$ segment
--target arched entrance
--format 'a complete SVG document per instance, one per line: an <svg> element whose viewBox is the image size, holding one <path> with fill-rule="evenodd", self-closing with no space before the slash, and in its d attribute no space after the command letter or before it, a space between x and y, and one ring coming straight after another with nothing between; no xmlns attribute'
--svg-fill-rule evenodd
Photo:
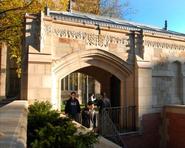
<svg viewBox="0 0 185 148"><path fill-rule="evenodd" d="M97 70L103 69L101 70L111 74L112 78L111 77L110 83L120 84L116 88L112 89L112 93L116 93L120 91L120 98L117 102L118 105L118 101L120 105L125 106L128 101L127 99L127 95L126 94L127 90L126 86L128 82L127 81L128 77L132 74L131 67L124 61L118 57L106 51L98 49L90 49L88 50L78 51L73 53L66 56L61 59L57 60L53 63L52 74L52 99L51 101L54 107L55 108L60 109L61 102L60 98L61 94L61 85L60 83L62 78L63 78L73 72L82 70L87 69L84 71L88 72L92 72L87 70L88 69ZM95 76L98 73L94 73ZM115 104L116 106L116 102L114 102ZM116 89L118 88L119 90Z"/></svg>
<svg viewBox="0 0 185 148"><path fill-rule="evenodd" d="M81 72L88 75L93 77L95 79L100 83L100 92L105 92L108 98L110 98L110 99L112 106L120 106L120 81L115 75L103 69L93 66L88 66L90 67L86 67L78 70L78 72ZM114 91L116 89L114 88L119 88L119 90L118 92ZM116 79L117 81L118 80L119 81L117 84L115 80ZM114 80L113 78L114 78L115 78Z"/></svg>
<svg viewBox="0 0 185 148"><path fill-rule="evenodd" d="M63 103L69 98L69 94L73 91L74 91L78 94L78 98L79 100L82 104L86 104L88 101L92 93L93 94L94 94L98 100L100 98L100 94L102 93L106 93L107 97L110 98L112 108L113 107L120 106L120 80L115 76L109 72L106 71L100 68L94 66L90 66L88 67L82 68L72 73L61 80L61 99Z"/></svg>

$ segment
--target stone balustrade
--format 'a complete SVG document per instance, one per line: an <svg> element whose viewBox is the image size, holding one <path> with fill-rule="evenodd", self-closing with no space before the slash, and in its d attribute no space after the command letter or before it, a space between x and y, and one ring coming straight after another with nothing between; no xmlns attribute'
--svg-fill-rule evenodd
<svg viewBox="0 0 185 148"><path fill-rule="evenodd" d="M27 144L27 107L28 109L27 101L23 100L16 100L18 101L14 101L0 108L0 148L25 148L27 147L26 142Z"/></svg>

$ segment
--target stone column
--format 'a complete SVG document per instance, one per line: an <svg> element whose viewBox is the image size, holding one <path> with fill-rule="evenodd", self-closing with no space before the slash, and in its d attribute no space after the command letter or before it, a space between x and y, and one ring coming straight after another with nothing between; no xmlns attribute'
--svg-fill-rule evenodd
<svg viewBox="0 0 185 148"><path fill-rule="evenodd" d="M86 93L87 103L89 99L89 78L87 74L86 79Z"/></svg>
<svg viewBox="0 0 185 148"><path fill-rule="evenodd" d="M78 98L81 105L82 101L82 82L81 84L82 80L81 75L80 73L77 73L77 92L79 96L79 98Z"/></svg>
<svg viewBox="0 0 185 148"><path fill-rule="evenodd" d="M185 64L183 64L182 70L183 68L182 75L182 89L181 87L182 91L182 96L184 106L185 104Z"/></svg>
<svg viewBox="0 0 185 148"><path fill-rule="evenodd" d="M127 121L124 110L126 108L127 104L127 99L126 95L127 97L126 86L126 79L122 79L120 83L121 87L120 85L120 107L121 105L120 114L120 118L119 116L120 120L120 125L123 129L126 125L125 124L126 119Z"/></svg>
<svg viewBox="0 0 185 148"><path fill-rule="evenodd" d="M5 43L3 43L1 44L0 53L0 71L1 69L0 78L0 100L5 98L6 92L6 75L7 71L6 73L7 67L6 69L7 63L7 47Z"/></svg>
<svg viewBox="0 0 185 148"><path fill-rule="evenodd" d="M41 101L47 101L51 102L52 81L51 66L51 54L46 54L38 52L33 52L33 49L32 52L29 52L28 57L28 63L26 75L27 75L27 84L26 82L24 86L23 85L20 87L24 88L21 90L25 89L25 95L21 95L22 99L24 99L28 100L28 103L31 104L36 100ZM24 75L23 78L25 77ZM22 80L23 82L23 79Z"/></svg>
<svg viewBox="0 0 185 148"><path fill-rule="evenodd" d="M141 120L143 115L152 112L152 67L150 62L148 61L136 61L137 63L135 79L137 81L136 84L135 88L136 90L136 100L138 107L138 114L139 120ZM140 122L138 122L139 124L140 124Z"/></svg>
<svg viewBox="0 0 185 148"><path fill-rule="evenodd" d="M100 94L101 92L100 93L101 89L101 85L96 79L94 83L96 84L94 84L95 86L95 94Z"/></svg>

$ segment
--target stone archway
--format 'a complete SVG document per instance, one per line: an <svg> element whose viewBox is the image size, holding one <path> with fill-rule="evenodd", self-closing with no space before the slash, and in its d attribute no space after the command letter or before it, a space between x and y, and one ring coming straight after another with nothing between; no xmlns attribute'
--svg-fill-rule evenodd
<svg viewBox="0 0 185 148"><path fill-rule="evenodd" d="M52 97L51 101L54 107L55 108L60 109L61 102L60 101L60 80L71 73L80 69L83 68L91 66L97 67L102 69L110 73L115 75L120 81L121 82L120 95L120 103L121 105L125 105L126 95L126 87L127 79L132 72L131 67L124 61L118 57L106 51L98 49L90 49L88 50L81 51L83 50L81 50L73 53L66 56L61 59L56 60L53 64L52 71Z"/></svg>

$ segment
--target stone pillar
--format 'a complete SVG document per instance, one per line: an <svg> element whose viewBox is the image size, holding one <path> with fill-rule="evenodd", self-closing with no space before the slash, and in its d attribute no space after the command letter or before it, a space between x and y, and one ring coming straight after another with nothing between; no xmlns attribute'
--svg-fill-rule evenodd
<svg viewBox="0 0 185 148"><path fill-rule="evenodd" d="M181 80L182 78L181 85L181 94L182 100L182 104L185 105L185 64L183 63L182 62L181 68L182 72L181 70Z"/></svg>
<svg viewBox="0 0 185 148"><path fill-rule="evenodd" d="M135 75L131 74L129 76L125 78L125 87L126 95L125 93L127 101L127 102L126 106L128 106L126 107L131 106L129 107L134 106L136 105L135 100L135 95L134 97L135 92L134 87L134 76Z"/></svg>
<svg viewBox="0 0 185 148"><path fill-rule="evenodd" d="M33 53L29 53L28 56L28 75L27 94L28 103L30 104L36 100L43 101L51 101L51 95L52 83L51 64L51 55L49 54L37 53L31 54Z"/></svg>
<svg viewBox="0 0 185 148"><path fill-rule="evenodd" d="M6 75L7 71L6 73L7 67L6 69L7 63L7 47L5 43L2 43L0 49L0 71L1 69L0 78L0 100L5 98L6 92Z"/></svg>
<svg viewBox="0 0 185 148"><path fill-rule="evenodd" d="M132 128L133 124L135 122L135 118L136 112L135 107L136 103L135 105L134 87L134 83L133 74L128 75L130 76L126 76L121 80L120 95L120 100L121 98L120 103L121 108L120 117L120 123L121 127L125 127L129 128L128 127Z"/></svg>
<svg viewBox="0 0 185 148"><path fill-rule="evenodd" d="M182 73L182 87L181 90L182 88L182 93L183 105L185 105L185 63L183 69L184 71Z"/></svg>
<svg viewBox="0 0 185 148"><path fill-rule="evenodd" d="M94 84L95 86L95 94L100 94L101 92L100 93L101 89L101 85L96 79L94 83L96 84Z"/></svg>
<svg viewBox="0 0 185 148"><path fill-rule="evenodd" d="M127 96L126 87L126 79L122 79L124 80L121 80L120 85L120 106L125 107L127 106L127 98L126 94Z"/></svg>
<svg viewBox="0 0 185 148"><path fill-rule="evenodd" d="M53 109L55 109L59 111L61 110L61 81L60 77L58 77L53 71L52 74L52 78L50 88L51 92L50 90L51 96L51 102Z"/></svg>
<svg viewBox="0 0 185 148"><path fill-rule="evenodd" d="M147 61L135 61L137 62L136 65L137 65L136 70L135 80L137 81L136 84L135 88L136 90L136 100L138 107L138 113L139 121L141 120L143 115L146 114L151 113L153 111L152 108L152 70L151 63ZM138 121L139 125L137 126L140 126L140 121L139 123Z"/></svg>
<svg viewBox="0 0 185 148"><path fill-rule="evenodd" d="M24 64L25 66L25 68L23 68L21 87L21 99L28 100L28 103L31 104L35 101L37 100L40 101L47 101L51 102L51 94L52 82L51 77L52 79L51 70L51 54L41 53L33 49L29 49L32 47L29 47L28 51L29 51L27 59Z"/></svg>
<svg viewBox="0 0 185 148"><path fill-rule="evenodd" d="M126 91L126 79L122 79L120 83L120 106L126 108L127 104ZM124 121L126 121L126 117L124 113L124 109L120 109L120 118L119 116L120 120L120 125L123 129L125 125Z"/></svg>
<svg viewBox="0 0 185 148"><path fill-rule="evenodd" d="M89 99L89 78L87 74L86 79L86 93L87 103Z"/></svg>
<svg viewBox="0 0 185 148"><path fill-rule="evenodd" d="M29 104L33 103L35 100L42 101L46 101L53 102L51 101L52 91L52 65L51 67L52 61L52 55L51 51L52 49L51 34L46 34L44 27L43 20L43 14L41 14L41 16L36 17L31 15L27 15L25 16L26 18L25 22L26 26L25 31L25 39L23 49L23 69L21 83L21 99L29 100L28 101Z"/></svg>
<svg viewBox="0 0 185 148"><path fill-rule="evenodd" d="M79 98L78 98L81 105L82 103L82 82L81 84L82 80L81 75L80 73L77 73L77 83L78 81L77 88L77 92L79 96Z"/></svg>

